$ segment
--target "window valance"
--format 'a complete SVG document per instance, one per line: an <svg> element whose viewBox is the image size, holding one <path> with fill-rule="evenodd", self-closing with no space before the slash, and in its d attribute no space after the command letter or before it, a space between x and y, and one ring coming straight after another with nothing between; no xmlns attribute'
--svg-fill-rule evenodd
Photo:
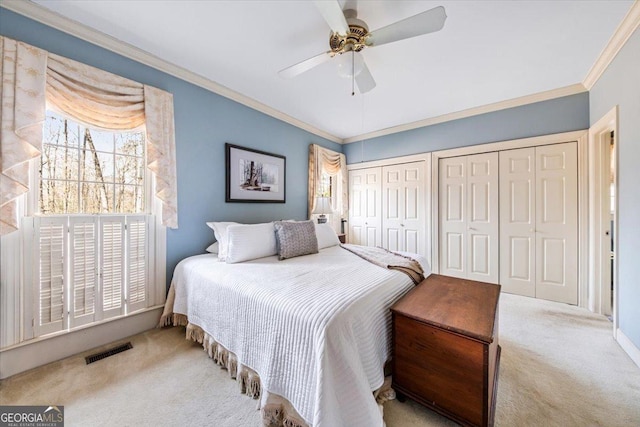
<svg viewBox="0 0 640 427"><path fill-rule="evenodd" d="M162 203L162 224L177 229L177 188L175 154L175 138L172 94L113 74L5 37L0 37L0 54L2 58L0 73L2 84L0 95L2 101L0 114L1 130L0 153L0 235L16 230L20 226L17 214L17 198L29 190L28 161L40 155L42 144L42 127L47 107L91 127L108 130L130 130L145 126L146 134L147 167L156 177L155 194Z"/></svg>

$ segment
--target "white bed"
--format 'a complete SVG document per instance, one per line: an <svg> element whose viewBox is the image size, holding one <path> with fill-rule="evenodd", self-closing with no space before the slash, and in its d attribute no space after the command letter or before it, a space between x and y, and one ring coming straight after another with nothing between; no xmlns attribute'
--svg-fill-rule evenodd
<svg viewBox="0 0 640 427"><path fill-rule="evenodd" d="M339 246L332 246L314 254L279 261L276 255L237 264L228 264L218 260L215 254L200 255L188 258L179 263L174 274L171 293L175 293L173 313L186 316L188 323L204 331L204 341L213 341L235 355L239 368L247 366L259 374L264 406L266 394L276 394L287 400L306 423L315 427L331 426L383 426L382 414L372 393L383 385L384 377L383 366L390 356L390 306L414 286L410 278L401 272L378 267ZM427 276L430 271L425 259L416 256Z"/></svg>

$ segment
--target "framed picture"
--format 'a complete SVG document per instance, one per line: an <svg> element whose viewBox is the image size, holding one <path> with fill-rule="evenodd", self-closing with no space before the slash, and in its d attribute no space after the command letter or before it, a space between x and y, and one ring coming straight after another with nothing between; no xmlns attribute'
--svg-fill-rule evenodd
<svg viewBox="0 0 640 427"><path fill-rule="evenodd" d="M285 175L286 167L286 157L279 155L225 143L226 167L226 202L279 203L285 203L286 199L285 191L286 187Z"/></svg>

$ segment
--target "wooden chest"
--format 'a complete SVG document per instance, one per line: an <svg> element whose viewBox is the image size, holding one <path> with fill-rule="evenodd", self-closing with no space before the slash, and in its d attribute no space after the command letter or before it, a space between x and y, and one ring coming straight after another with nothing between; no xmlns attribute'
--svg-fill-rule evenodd
<svg viewBox="0 0 640 427"><path fill-rule="evenodd" d="M489 426L493 425L500 353L498 342L498 305L500 286L491 284L437 275L431 275L392 307L393 323L393 385L400 401L406 396L465 426Z"/></svg>

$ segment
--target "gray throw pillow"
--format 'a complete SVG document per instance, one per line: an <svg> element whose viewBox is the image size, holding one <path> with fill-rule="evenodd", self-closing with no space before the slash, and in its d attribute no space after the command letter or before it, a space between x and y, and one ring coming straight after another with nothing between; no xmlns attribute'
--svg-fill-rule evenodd
<svg viewBox="0 0 640 427"><path fill-rule="evenodd" d="M318 253L318 245L314 222L310 220L308 221L300 221L296 222L280 221L274 223L276 234L276 239L278 247L278 254L280 260L309 254Z"/></svg>

